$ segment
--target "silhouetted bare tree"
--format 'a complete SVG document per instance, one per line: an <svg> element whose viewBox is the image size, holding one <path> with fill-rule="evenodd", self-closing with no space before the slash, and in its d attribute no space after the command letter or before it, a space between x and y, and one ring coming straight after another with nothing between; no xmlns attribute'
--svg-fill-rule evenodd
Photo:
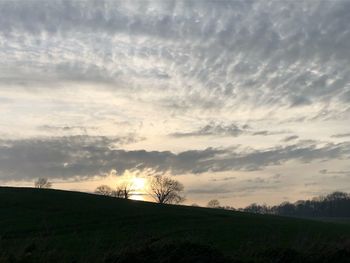
<svg viewBox="0 0 350 263"><path fill-rule="evenodd" d="M122 198L123 196L121 191L117 190L112 190L112 191L110 195L110 196L118 198Z"/></svg>
<svg viewBox="0 0 350 263"><path fill-rule="evenodd" d="M151 180L150 185L151 196L159 203L166 203L171 204L171 203L175 204L180 203L184 201L184 196L183 198L182 194L184 187L181 183L176 180L171 179L170 177L166 176L157 175Z"/></svg>
<svg viewBox="0 0 350 263"><path fill-rule="evenodd" d="M125 182L118 185L117 186L117 190L115 191L116 197L120 198L129 199L130 196L133 190L132 188L132 184Z"/></svg>
<svg viewBox="0 0 350 263"><path fill-rule="evenodd" d="M49 179L45 178L38 178L34 183L35 188L50 188L52 187L52 183L47 180Z"/></svg>
<svg viewBox="0 0 350 263"><path fill-rule="evenodd" d="M112 188L106 185L100 185L102 186L98 186L95 191L96 194L107 196L112 196L112 192L113 192Z"/></svg>
<svg viewBox="0 0 350 263"><path fill-rule="evenodd" d="M210 200L207 205L207 207L212 208L219 208L220 206L220 202L216 199L212 199L214 200Z"/></svg>

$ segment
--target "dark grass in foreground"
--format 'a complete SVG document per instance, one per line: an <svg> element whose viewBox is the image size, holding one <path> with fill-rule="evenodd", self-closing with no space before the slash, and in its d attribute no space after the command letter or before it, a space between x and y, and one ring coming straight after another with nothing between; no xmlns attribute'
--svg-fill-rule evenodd
<svg viewBox="0 0 350 263"><path fill-rule="evenodd" d="M181 206L172 206L118 199L82 193L53 190L42 190L26 188L11 188L1 187L0 194L0 262L150 262L350 262L350 225L264 215L257 215L221 210Z"/></svg>

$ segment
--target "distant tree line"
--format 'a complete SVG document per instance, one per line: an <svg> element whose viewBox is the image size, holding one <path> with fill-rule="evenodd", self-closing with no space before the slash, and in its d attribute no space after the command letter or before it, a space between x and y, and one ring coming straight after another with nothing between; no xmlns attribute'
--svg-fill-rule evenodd
<svg viewBox="0 0 350 263"><path fill-rule="evenodd" d="M327 195L314 198L311 200L300 200L296 202L292 203L288 202L284 202L278 205L270 206L253 203L244 208L239 208L237 209L231 206L221 206L219 201L216 199L211 200L207 203L207 207L210 208L222 209L261 214L269 214L286 216L305 217L350 217L350 194L343 192L338 191ZM199 206L196 204L192 204L192 206Z"/></svg>
<svg viewBox="0 0 350 263"><path fill-rule="evenodd" d="M311 200L300 200L294 203L284 202L278 205L273 206L261 205L254 203L244 208L237 209L240 211L263 214L271 214L287 216L308 217L350 217L350 194L342 192L334 192L325 196L320 196L315 198Z"/></svg>
<svg viewBox="0 0 350 263"><path fill-rule="evenodd" d="M213 199L209 201L206 206L208 208L220 209L236 211L237 209L234 208L234 207L226 205L227 206L222 206L220 203L220 201L216 199ZM199 206L195 203L193 204L191 205L193 206Z"/></svg>

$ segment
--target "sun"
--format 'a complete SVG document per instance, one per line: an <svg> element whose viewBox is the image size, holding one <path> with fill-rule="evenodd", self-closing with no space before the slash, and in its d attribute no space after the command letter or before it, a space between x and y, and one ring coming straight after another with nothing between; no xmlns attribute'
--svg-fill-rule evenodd
<svg viewBox="0 0 350 263"><path fill-rule="evenodd" d="M145 188L146 180L143 178L137 177L135 177L131 179L132 183L132 188L136 191L144 190Z"/></svg>
<svg viewBox="0 0 350 263"><path fill-rule="evenodd" d="M134 177L130 179L130 180L132 184L133 193L131 195L130 199L135 200L143 201L145 200L146 188L146 178Z"/></svg>

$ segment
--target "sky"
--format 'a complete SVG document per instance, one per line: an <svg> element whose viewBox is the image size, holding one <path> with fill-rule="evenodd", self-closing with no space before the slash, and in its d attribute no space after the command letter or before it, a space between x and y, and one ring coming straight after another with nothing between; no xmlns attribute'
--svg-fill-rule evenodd
<svg viewBox="0 0 350 263"><path fill-rule="evenodd" d="M91 192L100 184L116 185L121 178L138 177L147 179L157 174L164 174L180 181L185 187L186 203L206 204L210 199L219 199L221 204L239 207L255 202L271 204L308 198L338 190L350 192L350 1L102 1L35 1L7 1L0 1L0 185L31 186L36 178L45 177L52 181L55 188Z"/></svg>

